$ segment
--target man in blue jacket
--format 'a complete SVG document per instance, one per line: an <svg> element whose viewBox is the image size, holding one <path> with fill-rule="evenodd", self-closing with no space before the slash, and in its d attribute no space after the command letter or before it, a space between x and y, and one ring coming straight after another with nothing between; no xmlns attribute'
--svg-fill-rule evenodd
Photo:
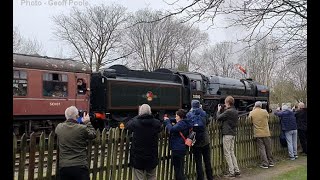
<svg viewBox="0 0 320 180"><path fill-rule="evenodd" d="M290 160L296 160L294 159L298 158L297 151L297 127L295 113L289 109L290 108L286 105L283 105L282 107L282 111L277 110L274 114L278 116L280 118L281 126L281 127L285 134L287 143L289 156Z"/></svg>

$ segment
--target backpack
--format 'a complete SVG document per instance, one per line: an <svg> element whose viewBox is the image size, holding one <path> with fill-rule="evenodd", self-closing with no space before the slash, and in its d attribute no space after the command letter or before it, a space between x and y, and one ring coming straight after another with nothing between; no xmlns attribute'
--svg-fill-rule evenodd
<svg viewBox="0 0 320 180"><path fill-rule="evenodd" d="M206 119L206 117L202 117L200 114L196 114L192 113L191 119L193 123L193 126L192 131L195 132L195 139L197 143L197 144L201 144L204 141L205 137L205 131L206 123L205 125Z"/></svg>

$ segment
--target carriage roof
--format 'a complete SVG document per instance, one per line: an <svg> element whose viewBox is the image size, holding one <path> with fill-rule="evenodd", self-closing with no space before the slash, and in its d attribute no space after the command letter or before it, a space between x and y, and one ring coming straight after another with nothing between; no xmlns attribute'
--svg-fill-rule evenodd
<svg viewBox="0 0 320 180"><path fill-rule="evenodd" d="M53 58L51 57L35 55L31 55L19 54L13 53L13 67L26 68L31 69L52 70L56 71L73 72L85 73L89 73L91 72L89 66L84 63L80 61L68 59Z"/></svg>

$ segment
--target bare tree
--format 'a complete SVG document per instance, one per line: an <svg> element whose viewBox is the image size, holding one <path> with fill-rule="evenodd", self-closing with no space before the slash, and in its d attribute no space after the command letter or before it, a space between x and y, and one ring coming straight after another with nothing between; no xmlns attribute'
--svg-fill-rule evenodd
<svg viewBox="0 0 320 180"><path fill-rule="evenodd" d="M180 5L179 0L170 3L175 7L179 7L167 15L160 18L161 19L175 15L182 14L182 22L191 21L211 21L213 26L214 25L216 17L222 15L229 22L227 27L233 26L234 27L244 27L247 34L241 40L248 42L249 48L266 37L270 35L277 36L279 46L283 49L284 55L305 55L307 50L306 42L307 38L307 0L259 0L251 1L253 0L243 1L235 0L231 1L219 0L195 0L184 6ZM306 55L304 58L300 58L301 61L306 61Z"/></svg>
<svg viewBox="0 0 320 180"><path fill-rule="evenodd" d="M123 46L121 42L123 35L124 28L126 24L127 17L125 12L126 10L124 7L117 5L104 6L103 4L95 6L89 6L84 11L74 7L69 15L61 14L53 17L56 26L56 30L55 34L57 38L66 42L72 47L76 56L89 65L92 71L97 71L105 65L125 57L130 53L122 51Z"/></svg>
<svg viewBox="0 0 320 180"><path fill-rule="evenodd" d="M268 39L264 39L258 43L252 48L249 50L242 56L240 61L244 64L250 77L256 81L268 86L271 86L271 82L275 73L275 68L280 60L279 55L279 50L276 42L271 38L266 38Z"/></svg>
<svg viewBox="0 0 320 180"><path fill-rule="evenodd" d="M132 16L131 22L135 25L130 28L128 32L128 36L127 43L128 47L133 51L136 56L136 60L140 63L143 69L147 70L152 71L158 68L164 67L173 51L177 47L178 43L179 28L179 24L171 18L168 18L163 20L150 23L137 23L135 22L147 21L155 19L162 15L162 11L157 11L153 12L147 9L136 12L134 16Z"/></svg>
<svg viewBox="0 0 320 180"><path fill-rule="evenodd" d="M15 53L28 54L30 55L39 54L37 55L41 54L42 50L42 44L36 39L27 39L24 37L22 37L18 28L19 27L14 27L13 34L13 52Z"/></svg>
<svg viewBox="0 0 320 180"><path fill-rule="evenodd" d="M294 85L295 92L293 95L293 96L297 102L306 102L307 98L307 64L306 62L302 62L302 63L291 65L293 64L289 64L287 67L290 73L289 77L291 81ZM291 57L296 59L298 59L295 57Z"/></svg>
<svg viewBox="0 0 320 180"><path fill-rule="evenodd" d="M176 56L178 61L177 64L179 70L185 71L189 71L191 63L192 64L197 64L194 60L195 57L193 56L196 50L203 46L207 44L209 40L208 35L209 34L201 32L199 28L196 28L188 24L182 25L184 24L180 24L180 33L179 44L176 51L175 51L177 55Z"/></svg>
<svg viewBox="0 0 320 180"><path fill-rule="evenodd" d="M215 45L210 47L206 50L202 56L205 63L205 65L208 69L206 70L211 74L218 75L228 77L234 77L235 67L234 69L234 64L232 61L232 54L233 44L230 42L220 42L222 43L218 43Z"/></svg>
<svg viewBox="0 0 320 180"><path fill-rule="evenodd" d="M272 104L280 104L289 102L294 103L295 103L295 100L293 96L291 95L295 93L294 85L292 82L285 79L280 79L282 80L277 81L277 83L271 90L270 96L270 100Z"/></svg>

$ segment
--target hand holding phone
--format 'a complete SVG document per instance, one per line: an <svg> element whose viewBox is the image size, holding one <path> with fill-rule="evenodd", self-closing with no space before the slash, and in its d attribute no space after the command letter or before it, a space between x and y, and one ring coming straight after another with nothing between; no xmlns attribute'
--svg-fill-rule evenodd
<svg viewBox="0 0 320 180"><path fill-rule="evenodd" d="M85 112L83 112L83 116L82 121L85 125L86 124L91 121L90 120L89 114L88 114Z"/></svg>

